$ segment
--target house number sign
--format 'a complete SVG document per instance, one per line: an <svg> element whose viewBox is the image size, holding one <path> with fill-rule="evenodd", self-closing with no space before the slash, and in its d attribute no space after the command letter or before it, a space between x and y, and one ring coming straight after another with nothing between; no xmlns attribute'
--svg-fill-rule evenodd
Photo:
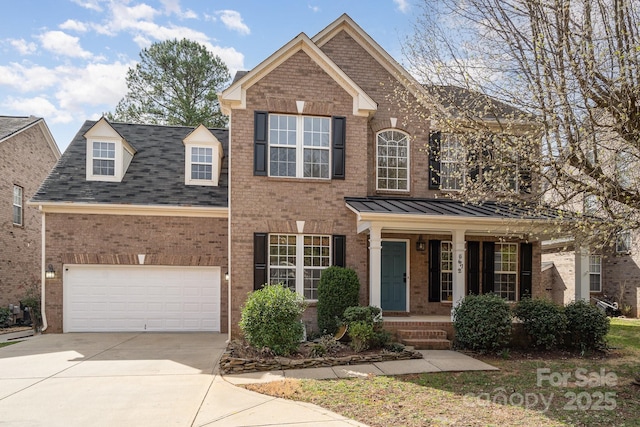
<svg viewBox="0 0 640 427"><path fill-rule="evenodd" d="M460 254L458 256L458 268L457 272L461 274L463 271L464 266L463 261L463 256L464 255Z"/></svg>

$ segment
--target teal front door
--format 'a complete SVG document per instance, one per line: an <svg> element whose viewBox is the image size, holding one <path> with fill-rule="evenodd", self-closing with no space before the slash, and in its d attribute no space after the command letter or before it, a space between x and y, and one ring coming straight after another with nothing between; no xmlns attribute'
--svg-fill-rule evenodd
<svg viewBox="0 0 640 427"><path fill-rule="evenodd" d="M407 311L406 302L407 290L406 275L406 242L394 241L382 241L381 264L381 308L385 311Z"/></svg>

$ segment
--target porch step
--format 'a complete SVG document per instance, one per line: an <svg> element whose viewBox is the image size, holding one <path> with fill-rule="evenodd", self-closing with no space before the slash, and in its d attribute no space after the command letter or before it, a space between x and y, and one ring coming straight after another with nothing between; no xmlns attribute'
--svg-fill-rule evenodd
<svg viewBox="0 0 640 427"><path fill-rule="evenodd" d="M427 329L403 329L397 331L399 341L406 346L411 346L418 350L447 350L451 349L451 341L447 339L447 334L445 330Z"/></svg>
<svg viewBox="0 0 640 427"><path fill-rule="evenodd" d="M447 332L443 330L431 329L399 329L397 332L399 340L400 339L447 339Z"/></svg>
<svg viewBox="0 0 640 427"><path fill-rule="evenodd" d="M414 347L417 350L451 350L451 342L446 339L434 339L412 338L400 339L402 344Z"/></svg>

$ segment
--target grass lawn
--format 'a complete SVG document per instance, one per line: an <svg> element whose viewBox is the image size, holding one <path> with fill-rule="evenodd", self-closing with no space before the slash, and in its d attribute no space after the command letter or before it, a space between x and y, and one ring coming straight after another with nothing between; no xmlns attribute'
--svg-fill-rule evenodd
<svg viewBox="0 0 640 427"><path fill-rule="evenodd" d="M14 344L19 341L14 341L10 342L6 342L0 343L0 348Z"/></svg>
<svg viewBox="0 0 640 427"><path fill-rule="evenodd" d="M268 394L313 403L372 426L603 426L640 426L640 387L631 383L640 373L640 320L612 319L608 341L610 346L616 348L605 355L588 355L578 357L562 353L539 355L515 354L506 359L495 356L475 356L501 370L488 372L452 372L359 379L333 380L288 380L284 382L248 386L248 388Z"/></svg>

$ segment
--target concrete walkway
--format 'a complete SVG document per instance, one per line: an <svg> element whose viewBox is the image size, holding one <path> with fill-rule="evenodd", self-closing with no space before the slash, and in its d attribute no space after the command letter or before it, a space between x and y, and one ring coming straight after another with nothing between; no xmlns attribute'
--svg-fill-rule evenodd
<svg viewBox="0 0 640 427"><path fill-rule="evenodd" d="M364 425L317 406L258 394L233 385L245 383L286 378L334 378L367 374L390 375L413 372L435 372L445 370L494 369L488 365L455 352L426 352L427 359L307 370L219 376L218 361L226 346L226 335L207 333L105 333L101 334L52 334L36 336L0 349L0 425L23 426L109 426L117 425L154 426L262 426L270 425L347 426Z"/></svg>

